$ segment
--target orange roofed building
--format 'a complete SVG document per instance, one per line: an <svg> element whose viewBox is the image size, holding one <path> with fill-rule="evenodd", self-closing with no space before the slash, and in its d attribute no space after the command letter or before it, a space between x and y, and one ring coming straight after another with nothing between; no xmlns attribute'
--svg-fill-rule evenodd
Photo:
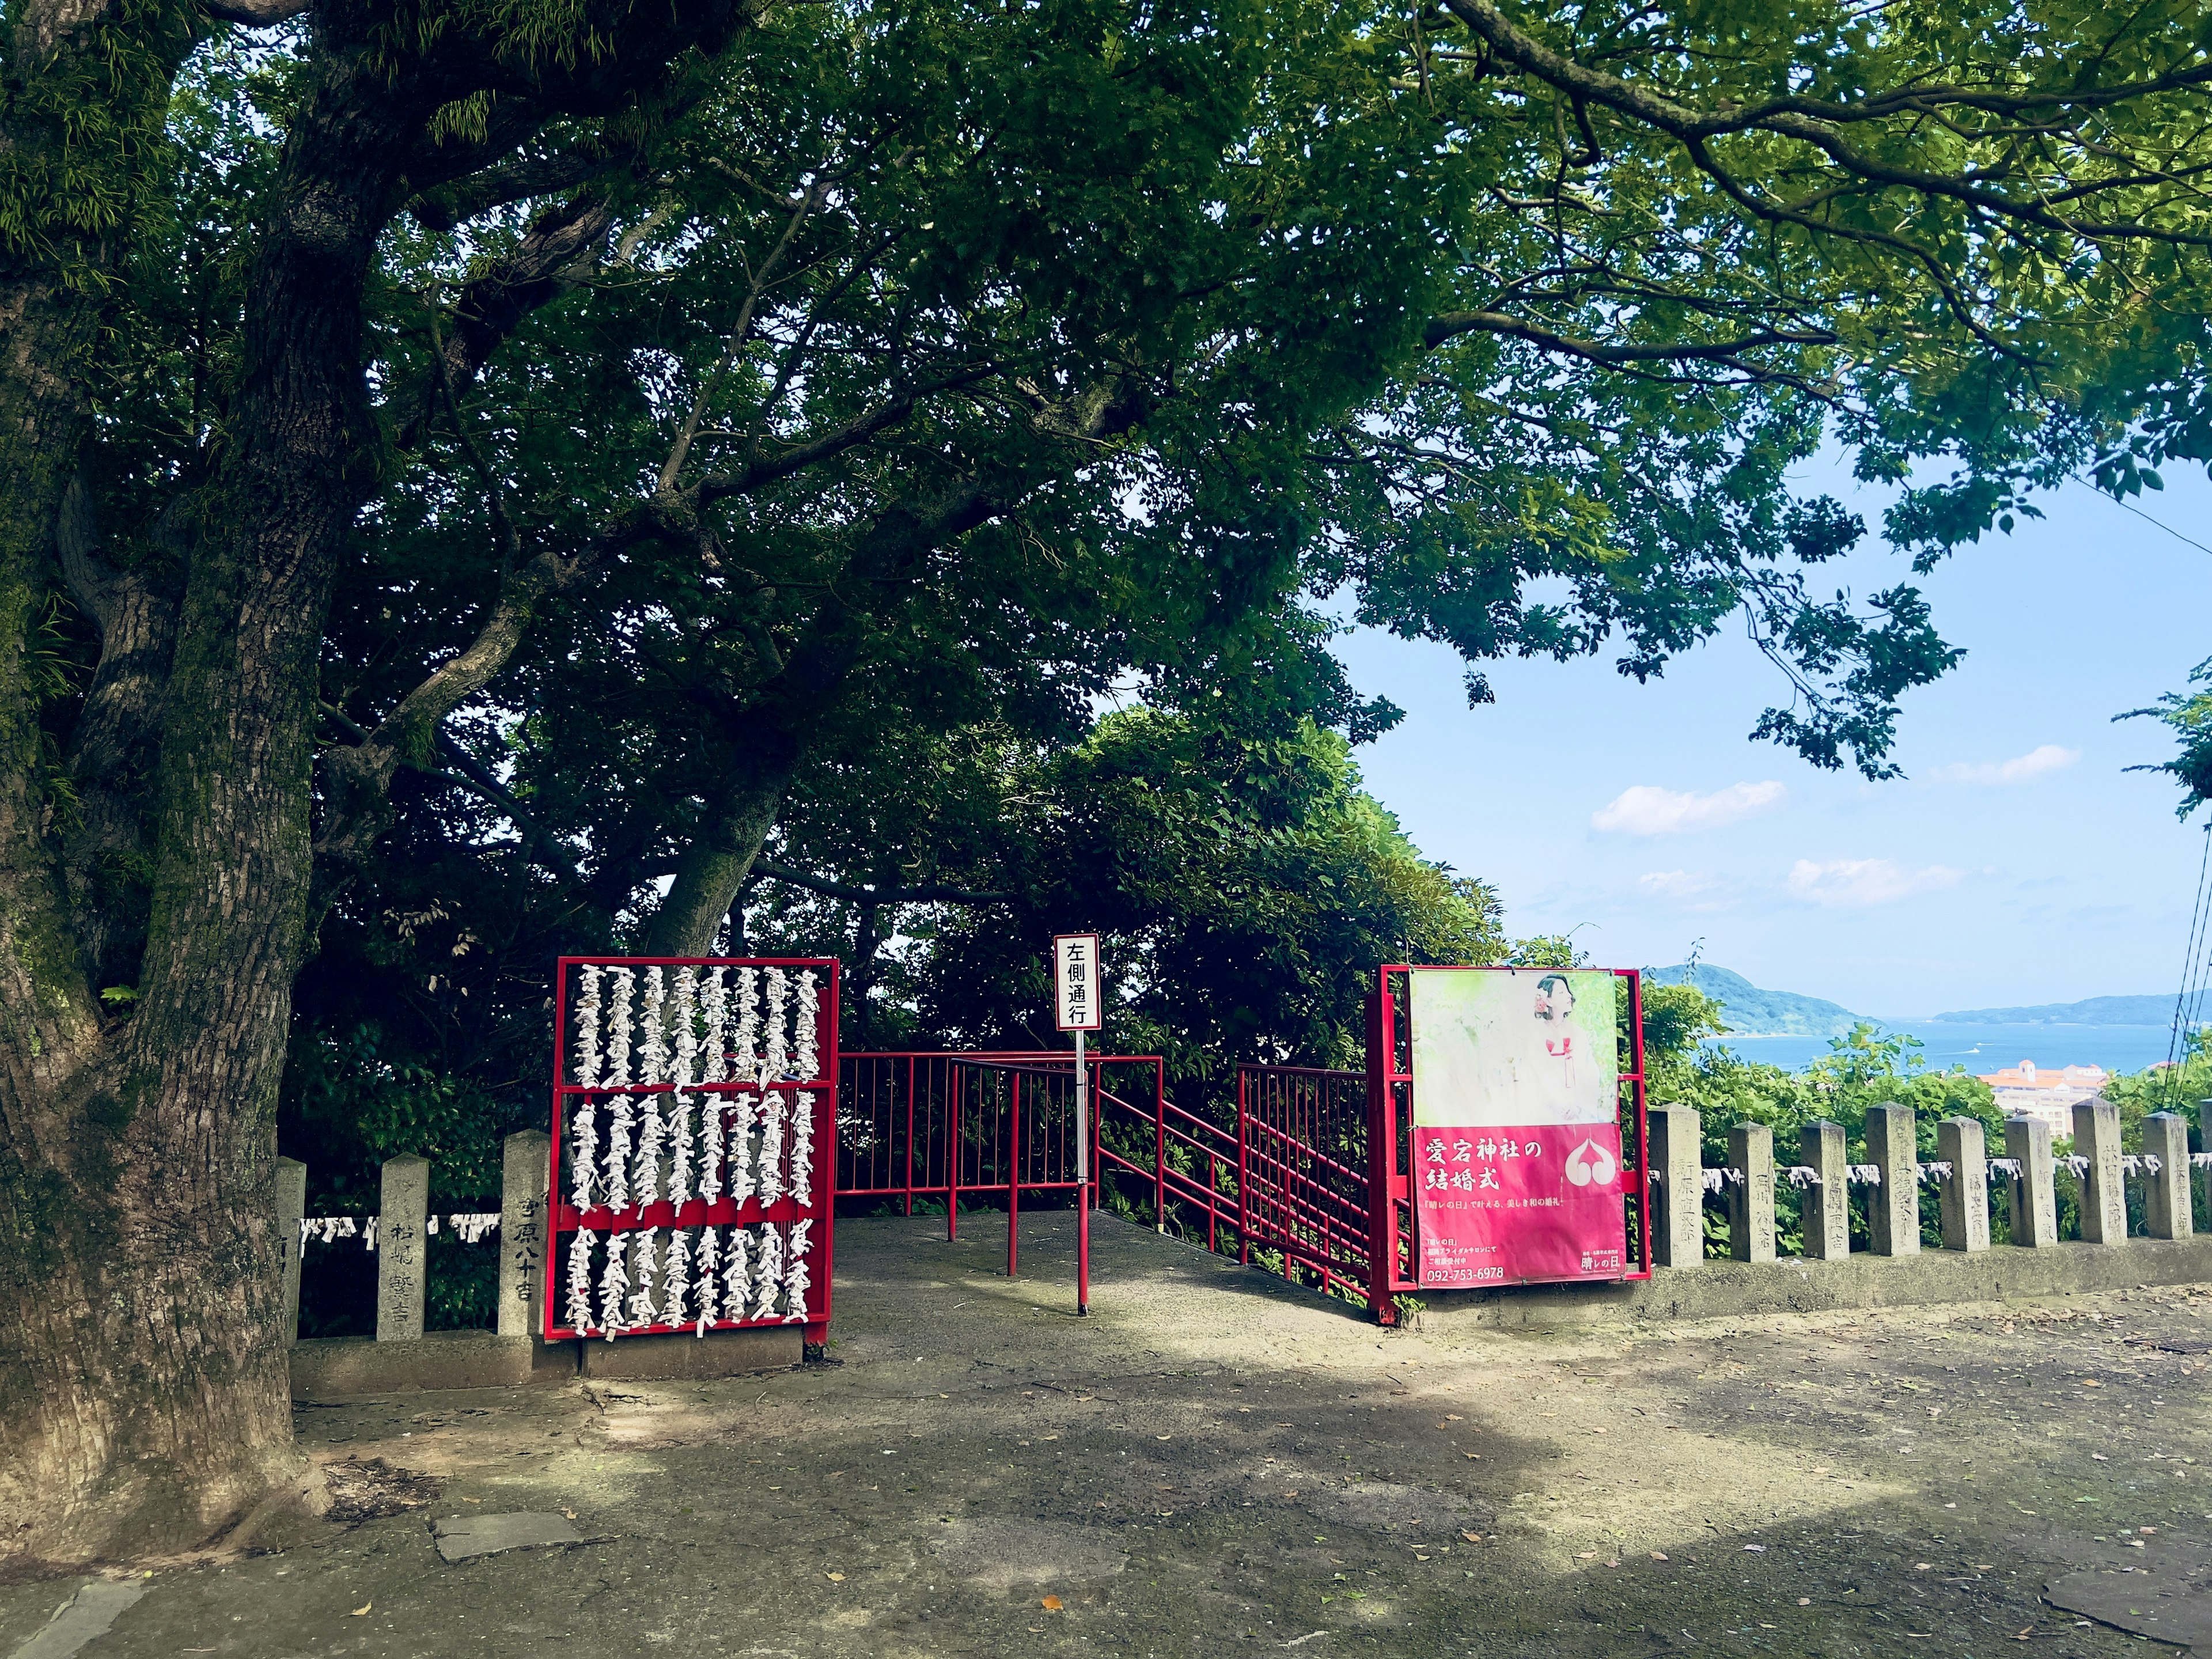
<svg viewBox="0 0 2212 1659"><path fill-rule="evenodd" d="M1996 1105L2008 1115L2027 1116L2050 1124L2055 1134L2068 1136L2073 1133L2071 1109L2075 1103L2093 1097L2111 1078L2100 1066L2073 1066L2048 1069L2039 1068L2033 1060L2022 1060L2018 1065L1979 1076L1995 1092Z"/></svg>

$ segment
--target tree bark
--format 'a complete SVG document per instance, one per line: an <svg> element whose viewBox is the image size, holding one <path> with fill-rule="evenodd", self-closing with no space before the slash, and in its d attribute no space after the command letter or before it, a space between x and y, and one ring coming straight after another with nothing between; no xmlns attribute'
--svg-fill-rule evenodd
<svg viewBox="0 0 2212 1659"><path fill-rule="evenodd" d="M623 53L517 54L456 28L409 60L363 15L359 40L319 37L257 237L242 338L242 367L167 645L162 619L105 586L88 544L77 569L108 650L81 757L91 772L129 773L146 702L125 689L167 653L148 809L147 898L131 1015L105 1024L84 965L120 954L108 934L81 947L41 781L34 689L21 626L52 576L54 528L84 428L82 392L64 373L90 337L67 284L0 286L15 373L0 375L0 1512L12 1518L0 1553L70 1562L182 1548L315 1509L320 1488L294 1445L273 1193L275 1103L308 915L318 655L331 590L356 512L376 478L379 437L367 387L362 303L380 230L409 196L453 176L428 125L440 108L487 88L516 140L551 116L623 106L690 46L719 46L745 18L730 0L682 0L657 12L586 16L578 27L623 43Z"/></svg>

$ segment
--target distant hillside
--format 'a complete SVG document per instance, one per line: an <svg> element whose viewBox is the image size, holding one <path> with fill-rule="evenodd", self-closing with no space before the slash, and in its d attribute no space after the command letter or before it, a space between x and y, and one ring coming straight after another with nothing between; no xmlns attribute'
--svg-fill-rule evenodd
<svg viewBox="0 0 2212 1659"><path fill-rule="evenodd" d="M1650 970L1645 977L1662 985L1689 981L1723 1006L1730 1035L1831 1037L1847 1034L1863 1018L1831 1001L1790 993L1762 989L1730 970L1700 963L1693 970L1686 964Z"/></svg>
<svg viewBox="0 0 2212 1659"><path fill-rule="evenodd" d="M2073 1003L1954 1012L1932 1016L1936 1021L1979 1024L2169 1026L2175 1011L2176 996L2169 994L2161 995L2109 996L2093 998ZM2212 1018L2212 1000L2201 996L2194 1011L2197 1020Z"/></svg>

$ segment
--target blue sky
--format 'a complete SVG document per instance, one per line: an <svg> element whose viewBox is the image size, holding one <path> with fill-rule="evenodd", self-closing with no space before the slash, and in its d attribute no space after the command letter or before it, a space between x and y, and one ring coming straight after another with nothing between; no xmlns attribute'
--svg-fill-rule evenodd
<svg viewBox="0 0 2212 1659"><path fill-rule="evenodd" d="M1409 711L1397 730L1358 752L1367 782L1427 854L1497 884L1515 935L1567 931L1603 966L1675 963L1703 937L1705 958L1768 987L1831 998L1859 1012L1899 1019L1955 1009L2175 990L2205 838L2176 819L2170 781L2123 769L2172 753L2162 726L2111 718L2177 688L2212 650L2212 558L2082 487L2041 501L2048 517L1963 551L1922 582L1944 635L1969 653L1954 673L1905 698L1896 757L1908 777L1878 784L1819 770L1745 734L1783 686L1736 628L1643 687L1616 674L1609 657L1571 665L1515 661L1489 667L1496 703L1468 708L1458 659L1447 648L1364 630L1339 641L1355 682ZM2212 486L2172 475L2142 507L2195 539L2212 544ZM1902 579L1905 561L1879 548L1856 555L1835 580L1861 593ZM1823 466L1814 477L1874 526L1883 498Z"/></svg>

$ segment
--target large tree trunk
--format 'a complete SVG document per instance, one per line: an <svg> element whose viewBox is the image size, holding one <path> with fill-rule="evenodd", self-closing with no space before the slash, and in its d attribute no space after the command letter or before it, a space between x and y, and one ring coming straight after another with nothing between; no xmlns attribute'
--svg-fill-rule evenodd
<svg viewBox="0 0 2212 1659"><path fill-rule="evenodd" d="M356 511L377 477L379 436L366 386L362 303L380 232L404 199L499 161L551 116L634 109L684 51L715 48L748 19L735 0L684 0L655 9L615 0L574 20L579 40L621 42L617 52L470 33L459 21L412 57L378 16L346 11L321 20L280 169L259 210L238 383L223 427L221 468L194 504L185 584L177 604L107 581L92 536L64 546L71 583L106 636L74 757L86 781L115 794L69 831L44 798L35 696L19 624L58 582L55 529L89 410L77 365L95 331L85 285L21 279L0 260L0 1553L72 1561L188 1547L315 1507L320 1491L293 1445L273 1191L275 1110L295 974L307 945L318 657L331 586ZM25 19L88 29L102 0L21 0L10 65L59 62L47 38L24 46ZM101 915L101 860L137 835L147 884L137 919ZM483 89L498 93L483 143L460 147L427 137L434 113ZM168 59L131 58L147 41L125 37L104 61L139 72L158 131L167 82L191 33L179 27ZM96 994L123 959L134 958L129 1015L104 1021ZM0 141L24 155L21 82L0 86ZM222 14L265 21L296 9L293 0L207 2ZM49 98L57 126L82 115Z"/></svg>
<svg viewBox="0 0 2212 1659"><path fill-rule="evenodd" d="M0 1488L29 1523L12 1541L39 1557L70 1560L196 1545L269 1504L313 1507L316 1489L293 1444L273 1191L275 1110L310 878L310 782L318 650L337 558L372 473L374 424L362 379L361 295L410 143L433 106L373 82L369 71L325 60L317 91L295 126L249 293L244 380L232 409L230 458L210 489L182 600L161 731L150 907L134 1016L70 1076L33 1063L10 1102L9 1221L16 1261L0 1317L11 1329Z"/></svg>

